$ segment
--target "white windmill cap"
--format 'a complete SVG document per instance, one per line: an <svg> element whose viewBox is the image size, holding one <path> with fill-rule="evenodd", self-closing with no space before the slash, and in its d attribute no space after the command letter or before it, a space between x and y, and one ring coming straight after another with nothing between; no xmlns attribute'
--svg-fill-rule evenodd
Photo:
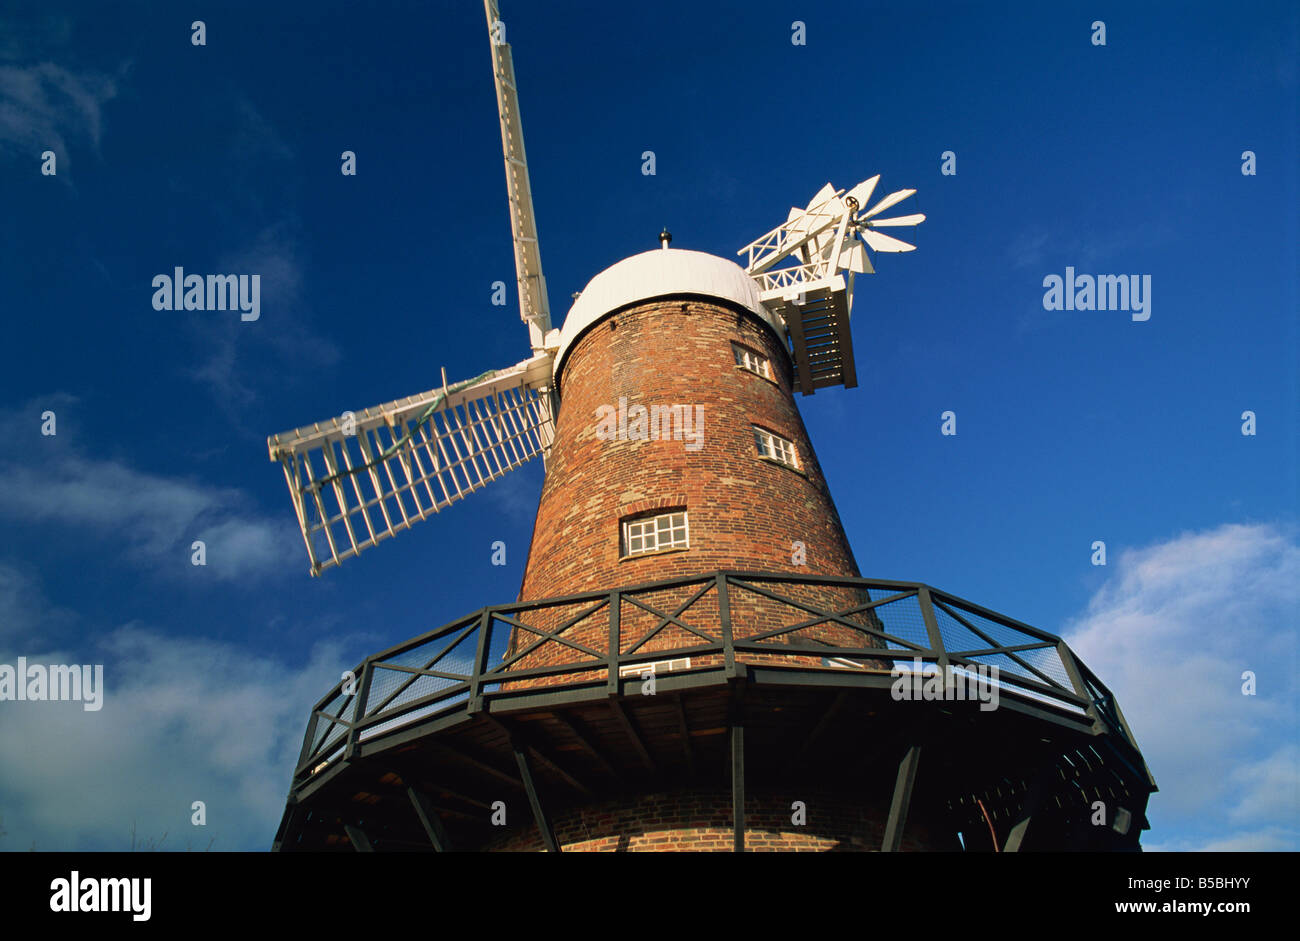
<svg viewBox="0 0 1300 941"><path fill-rule="evenodd" d="M632 304L664 297L690 295L723 300L748 310L772 328L779 340L784 340L784 325L763 307L755 282L739 265L729 260L702 252L661 247L626 258L594 276L569 310L561 330L555 362L555 375L559 377L567 351L586 330L610 314Z"/></svg>

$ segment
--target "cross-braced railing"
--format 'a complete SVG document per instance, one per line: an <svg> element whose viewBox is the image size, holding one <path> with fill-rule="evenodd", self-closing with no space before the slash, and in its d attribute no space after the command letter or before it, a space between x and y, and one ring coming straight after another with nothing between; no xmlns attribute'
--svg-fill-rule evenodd
<svg viewBox="0 0 1300 941"><path fill-rule="evenodd" d="M487 703L545 689L549 693L603 686L615 695L624 681L667 664L675 672L719 670L730 679L747 663L767 669L822 670L903 676L905 671L949 669L997 686L999 692L1048 710L1096 733L1109 733L1138 749L1112 693L1058 637L923 584L796 574L722 571L599 592L491 606L367 658L313 708L294 778L294 790L340 758L355 757L361 745L421 721L458 711L480 712Z"/></svg>
<svg viewBox="0 0 1300 941"><path fill-rule="evenodd" d="M826 280L829 276L825 272L826 266L820 262L773 269L753 276L762 297L768 292L792 290Z"/></svg>

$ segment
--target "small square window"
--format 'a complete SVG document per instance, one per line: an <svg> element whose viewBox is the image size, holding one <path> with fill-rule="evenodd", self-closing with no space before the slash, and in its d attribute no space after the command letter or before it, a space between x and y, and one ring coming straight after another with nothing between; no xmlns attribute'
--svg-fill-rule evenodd
<svg viewBox="0 0 1300 941"><path fill-rule="evenodd" d="M770 360L752 349L733 343L733 354L737 366L770 380L773 378Z"/></svg>
<svg viewBox="0 0 1300 941"><path fill-rule="evenodd" d="M651 553L665 550L689 547L687 517L685 510L672 513L623 521L623 537L624 555L634 555Z"/></svg>
<svg viewBox="0 0 1300 941"><path fill-rule="evenodd" d="M798 455L794 443L754 425L755 444L759 455L769 458L794 469L799 469Z"/></svg>

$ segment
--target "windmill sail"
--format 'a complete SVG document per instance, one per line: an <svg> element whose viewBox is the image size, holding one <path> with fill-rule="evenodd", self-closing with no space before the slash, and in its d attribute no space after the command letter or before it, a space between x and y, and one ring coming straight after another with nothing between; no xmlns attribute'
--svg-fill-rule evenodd
<svg viewBox="0 0 1300 941"><path fill-rule="evenodd" d="M459 500L549 448L553 435L550 356L540 355L508 369L270 437L267 441L271 460L281 462L315 576Z"/></svg>
<svg viewBox="0 0 1300 941"><path fill-rule="evenodd" d="M541 350L551 326L545 279L542 272L540 252L511 48L505 40L505 27L498 12L496 0L484 0L488 26L503 148L504 162L513 238L521 317L528 326L533 351Z"/></svg>

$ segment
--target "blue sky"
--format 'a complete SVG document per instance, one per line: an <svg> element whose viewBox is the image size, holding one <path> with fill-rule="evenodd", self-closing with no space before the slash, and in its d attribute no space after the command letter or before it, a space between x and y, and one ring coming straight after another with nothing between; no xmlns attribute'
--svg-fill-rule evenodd
<svg viewBox="0 0 1300 941"><path fill-rule="evenodd" d="M876 257L877 275L858 282L853 326L860 386L799 400L863 574L927 582L1066 637L1117 694L1161 788L1151 802L1148 849L1300 849L1296 635L1300 572L1297 526L1297 10L1288 3L889 4L813 2L604 4L503 1L517 71L543 258L556 322L592 275L672 230L675 246L731 256L830 181L843 188L880 172L882 191L918 189L898 210L927 213L912 254ZM412 532L312 580L279 468L266 460L266 435L421 390L514 363L529 354L513 297L513 261L482 3L223 3L201 11L164 4L10 4L0 16L0 298L0 662L106 663L106 707L0 702L0 849L124 849L132 826L172 848L268 848L310 705L362 656L518 592L543 470L529 465ZM180 266L193 273L260 272L262 317L247 324L232 312L154 311L151 278ZM1045 311L1043 278L1076 272L1151 276L1151 320L1139 323L1122 311ZM495 280L511 284L510 308L490 306ZM208 566L190 565L192 540L208 542ZM189 826L192 801L207 802L208 826ZM1242 671L1256 671L1259 695L1240 695ZM940 435L942 411L957 413L957 436ZM489 564L493 541L506 542L508 566ZM206 21L207 46L190 44L193 19ZM357 176L340 174L342 151L357 153ZM40 435L43 411L57 413L57 436ZM1107 566L1091 565L1093 541L1106 541ZM43 151L56 153L57 175L40 174ZM806 23L806 46L791 44L793 21ZM1244 410L1256 413L1257 435L1241 434ZM656 152L656 175L641 174L644 150ZM1241 174L1245 150L1256 153L1257 175ZM951 150L958 173L941 175L941 153ZM1106 23L1106 46L1092 44L1094 20Z"/></svg>

